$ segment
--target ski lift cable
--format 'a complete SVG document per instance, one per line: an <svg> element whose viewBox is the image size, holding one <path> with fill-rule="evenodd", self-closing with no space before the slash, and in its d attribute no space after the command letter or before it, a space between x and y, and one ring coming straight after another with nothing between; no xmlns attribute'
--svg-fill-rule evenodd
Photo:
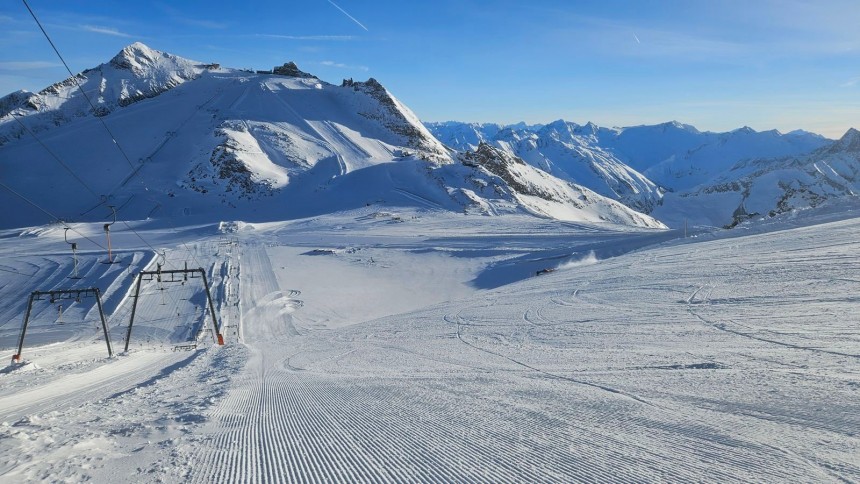
<svg viewBox="0 0 860 484"><path fill-rule="evenodd" d="M27 9L64 66L78 89L95 113L96 108L92 101L83 89L56 46L27 2L27 0L21 0ZM107 125L101 117L97 116L96 117L105 129L120 152L134 173L136 168L115 137ZM151 249L156 250L140 234L124 222L127 227ZM94 191L88 188L91 192L95 195ZM40 208L44 212L49 213L44 210Z"/></svg>
<svg viewBox="0 0 860 484"><path fill-rule="evenodd" d="M29 274L20 272L13 270L6 269L2 268L0 268L0 271L5 272L17 274L24 276L32 277L36 274Z"/></svg>
<svg viewBox="0 0 860 484"><path fill-rule="evenodd" d="M43 148L80 183L96 198L100 200L101 204L105 203L100 197L65 163L40 139L12 113L13 118L32 136L36 139ZM141 235L129 227L127 223L123 222L129 229L149 247L155 252L157 252ZM42 211L47 213L44 209Z"/></svg>
<svg viewBox="0 0 860 484"><path fill-rule="evenodd" d="M29 133L33 136L54 159L62 166L79 182L96 198L100 200L102 205L105 202L72 170L48 147L25 125L13 114L13 118ZM158 251L137 232L124 221L123 220L124 225L128 228L150 248L157 253ZM30 203L49 215L59 220L62 219L51 214L34 203L28 200ZM6 188L22 198L25 198L7 187ZM105 248L98 244L96 244L100 247ZM173 264L169 264L174 268ZM89 240L93 242L91 239L86 239Z"/></svg>
<svg viewBox="0 0 860 484"><path fill-rule="evenodd" d="M37 17L26 0L22 1L58 57L66 69L74 83L95 113L97 109L92 101L82 88L77 78L73 73ZM132 170L133 172L136 168L115 137L112 132L104 121L100 116L95 116L99 121L107 132L116 146Z"/></svg>
<svg viewBox="0 0 860 484"><path fill-rule="evenodd" d="M102 249L107 250L105 247L88 237L65 222L59 217L40 206L31 200L8 186L1 181L0 182L0 186L1 186L13 194L17 196L55 220L76 233L93 244Z"/></svg>
<svg viewBox="0 0 860 484"><path fill-rule="evenodd" d="M91 243L104 250L107 250L107 248L77 230L72 226L68 224L59 217L13 189L0 181L0 186L22 199L31 205L63 225L66 228L71 230ZM126 222L122 221L125 226L133 233L148 247L155 253L160 253L154 247ZM171 267L177 267L174 265L166 261Z"/></svg>
<svg viewBox="0 0 860 484"><path fill-rule="evenodd" d="M97 199L101 200L100 196L93 190L65 163L31 130L16 116L14 112L10 112L13 119L29 134L64 168L85 188Z"/></svg>
<svg viewBox="0 0 860 484"><path fill-rule="evenodd" d="M156 249L147 241L133 228L125 221L123 219L122 223L143 242L147 246L154 252L159 255L162 253ZM169 265L170 267L179 268L168 261L166 256L161 257L164 259L166 265Z"/></svg>
<svg viewBox="0 0 860 484"><path fill-rule="evenodd" d="M96 107L83 89L56 46L27 2L27 0L21 0L27 9L64 66L78 89L94 111L96 111ZM101 117L95 116L105 129L118 149L129 165L132 170L132 174L137 169L131 161L109 128ZM130 230L153 251L157 253L153 246L148 242L124 220L124 225ZM202 269L203 266L185 242L182 242L182 244ZM90 192L97 198L99 198L91 188L87 187ZM70 171L79 181L83 182L70 169ZM60 161L58 157L48 150L58 161ZM64 163L60 162L63 166L67 166ZM145 184L142 185L148 189Z"/></svg>
<svg viewBox="0 0 860 484"><path fill-rule="evenodd" d="M191 119L203 111L203 109L223 92L219 89L206 101L195 109L189 117L182 121L174 131L177 132ZM123 180L108 192L107 196L110 197L121 187L131 180L136 175L139 170L138 167L130 176ZM147 156L142 159L144 160L150 160L163 148L164 144L163 143ZM145 189L149 190L148 186L140 179L141 184Z"/></svg>

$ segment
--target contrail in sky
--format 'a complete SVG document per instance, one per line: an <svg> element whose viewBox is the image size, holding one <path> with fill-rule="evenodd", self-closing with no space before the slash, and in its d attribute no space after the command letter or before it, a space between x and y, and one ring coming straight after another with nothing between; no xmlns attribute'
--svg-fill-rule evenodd
<svg viewBox="0 0 860 484"><path fill-rule="evenodd" d="M336 4L331 0L328 0L330 4L331 4L339 10L345 15L366 31L370 31L364 25L351 15L342 8Z"/></svg>
<svg viewBox="0 0 860 484"><path fill-rule="evenodd" d="M639 41L638 35L637 37L634 31L633 33L634 39L636 40L637 44L641 44L640 39Z"/></svg>

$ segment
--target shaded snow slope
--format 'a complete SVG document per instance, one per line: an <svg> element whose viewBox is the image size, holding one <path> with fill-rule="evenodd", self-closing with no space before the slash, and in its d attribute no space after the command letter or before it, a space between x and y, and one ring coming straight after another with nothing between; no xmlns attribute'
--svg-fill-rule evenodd
<svg viewBox="0 0 860 484"><path fill-rule="evenodd" d="M738 162L751 159L805 155L831 142L818 135L801 132L783 134L775 130L758 132L747 127L725 133L701 133L688 126L669 123L653 127L627 128L620 133L616 141L616 149L626 154L632 165L640 167L649 178L662 185L680 191L695 187L722 175Z"/></svg>

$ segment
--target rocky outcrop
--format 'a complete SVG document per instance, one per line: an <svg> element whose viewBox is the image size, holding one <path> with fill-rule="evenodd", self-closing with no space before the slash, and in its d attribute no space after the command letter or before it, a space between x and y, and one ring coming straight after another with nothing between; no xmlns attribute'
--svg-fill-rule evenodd
<svg viewBox="0 0 860 484"><path fill-rule="evenodd" d="M410 110L401 104L373 77L364 82L355 81L351 79L344 79L341 87L350 88L357 92L362 93L376 100L381 110L365 110L358 113L369 119L373 119L389 130L405 138L407 146L424 152L439 161L448 161L448 152L440 142L430 133Z"/></svg>
<svg viewBox="0 0 860 484"><path fill-rule="evenodd" d="M290 77L305 78L315 78L316 76L300 70L294 62L291 61L286 63L281 66L274 67L272 71L273 74L278 75Z"/></svg>

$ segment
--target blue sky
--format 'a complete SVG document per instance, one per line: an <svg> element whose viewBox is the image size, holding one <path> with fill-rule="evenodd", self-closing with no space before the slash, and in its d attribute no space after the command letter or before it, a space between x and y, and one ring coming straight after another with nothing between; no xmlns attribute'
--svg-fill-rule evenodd
<svg viewBox="0 0 860 484"><path fill-rule="evenodd" d="M328 82L375 77L426 121L454 120L510 123L522 120L533 123L560 119L614 127L677 120L705 130L724 131L744 126L785 131L801 128L838 138L850 126L860 127L860 5L857 0L603 1L333 0L223 2L219 1L108 1L28 0L74 72L106 62L124 46L135 41L188 58L233 67L263 69L291 60ZM68 76L21 1L10 0L0 3L0 95L19 89L36 91Z"/></svg>

